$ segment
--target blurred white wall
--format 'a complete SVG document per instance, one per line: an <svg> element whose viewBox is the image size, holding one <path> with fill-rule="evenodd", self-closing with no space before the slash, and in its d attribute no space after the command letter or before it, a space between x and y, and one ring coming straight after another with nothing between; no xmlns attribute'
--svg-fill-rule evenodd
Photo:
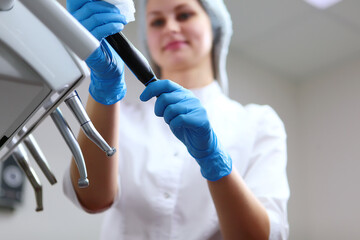
<svg viewBox="0 0 360 240"><path fill-rule="evenodd" d="M300 118L301 140L297 151L305 171L303 176L299 175L299 180L303 181L303 187L307 203L302 206L307 215L303 220L306 224L305 228L308 232L307 238L301 239L325 239L329 240L348 239L360 239L360 229L358 225L360 218L359 214L360 190L358 186L360 179L359 171L360 167L360 151L359 142L360 128L359 124L360 118L360 97L359 93L360 87L360 60L347 64L339 68L308 80L300 86L299 91L301 98ZM298 190L294 187L293 191Z"/></svg>
<svg viewBox="0 0 360 240"><path fill-rule="evenodd" d="M356 226L360 220L358 215L360 195L357 185L360 181L358 171L360 165L357 161L360 156L360 149L358 145L360 130L359 124L360 110L358 106L360 99L358 92L360 88L360 61L346 64L331 71L322 73L315 77L296 82L272 72L253 62L243 59L242 54L230 49L228 64L230 83L230 96L243 104L253 103L268 104L273 107L284 121L288 136L288 175L291 191L291 198L289 204L290 240L316 239L333 240L344 239L360 239L360 229ZM47 119L35 132L38 141L49 161L59 183L51 187L33 163L39 175L44 188L44 211L36 214L34 195L29 183L26 184L24 203L12 212L0 210L0 239L7 240L33 239L44 240L82 239L93 240L99 239L100 226L103 215L90 215L74 207L62 194L62 180L63 174L69 163L71 154L51 120ZM144 87L127 70L128 98L135 102ZM65 105L61 105L64 114L76 134L79 130L77 122L67 110ZM136 44L136 24L131 22L124 33ZM88 80L79 87L79 94L86 103Z"/></svg>
<svg viewBox="0 0 360 240"><path fill-rule="evenodd" d="M320 73L316 76L296 82L277 75L260 67L256 64L243 60L241 54L231 51L229 62L229 70L231 82L230 95L244 104L252 102L271 105L278 113L284 122L288 136L288 175L291 191L291 198L288 204L291 240L317 239L325 240L352 239L360 239L360 230L358 225L360 221L359 212L360 190L357 186L360 181L359 171L360 167L360 150L359 145L360 127L359 123L360 117L359 96L360 82L360 60L345 63L329 71Z"/></svg>
<svg viewBox="0 0 360 240"><path fill-rule="evenodd" d="M244 105L251 103L264 104L270 105L278 114L284 123L288 137L288 166L287 170L291 193L291 197L288 209L289 213L290 229L292 237L297 235L302 236L304 227L303 224L304 215L306 208L303 204L304 200L304 185L302 180L304 164L299 159L298 149L300 144L299 133L301 131L299 119L299 84L276 74L259 66L258 64L247 61L242 58L241 54L234 51L230 51L230 55L228 60L229 76L230 96ZM299 240L307 238L300 237Z"/></svg>

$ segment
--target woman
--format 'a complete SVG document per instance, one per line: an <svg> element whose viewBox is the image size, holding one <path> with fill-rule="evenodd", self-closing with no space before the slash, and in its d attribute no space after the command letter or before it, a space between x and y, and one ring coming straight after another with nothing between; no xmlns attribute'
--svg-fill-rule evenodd
<svg viewBox="0 0 360 240"><path fill-rule="evenodd" d="M154 68L161 79L172 79L157 81L149 84L139 98L145 103L128 104L122 100L126 91L123 62L108 44L103 40L100 48L86 61L91 70L90 97L87 104L87 110L94 124L111 146L118 146L117 154L108 159L81 133L78 139L85 156L90 183L90 188L81 189L77 187L78 174L73 160L69 175L64 181L65 193L87 212L100 212L108 209L102 232L102 239L286 239L288 234L287 213L286 206L289 195L286 173L286 136L282 122L269 106L250 105L245 107L231 100L222 92L226 87L225 58L231 32L231 22L223 2L219 0L150 0L139 3L146 11L146 23L141 24L146 30L147 46ZM92 33L100 40L109 35L121 31L126 20L114 6L104 2L85 0L68 0L68 10ZM214 79L219 79L222 89Z"/></svg>

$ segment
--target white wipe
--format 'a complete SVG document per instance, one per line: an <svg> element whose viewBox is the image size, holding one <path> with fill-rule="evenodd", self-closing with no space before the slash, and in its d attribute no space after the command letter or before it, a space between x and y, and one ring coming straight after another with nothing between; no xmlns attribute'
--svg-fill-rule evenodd
<svg viewBox="0 0 360 240"><path fill-rule="evenodd" d="M130 22L135 20L135 9L134 2L131 0L102 0L114 5L119 9L121 14L123 14L126 18L127 22Z"/></svg>

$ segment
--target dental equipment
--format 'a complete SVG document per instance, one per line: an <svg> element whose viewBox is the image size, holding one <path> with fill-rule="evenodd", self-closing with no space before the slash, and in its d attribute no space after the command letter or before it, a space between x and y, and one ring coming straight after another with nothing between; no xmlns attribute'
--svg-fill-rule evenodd
<svg viewBox="0 0 360 240"><path fill-rule="evenodd" d="M0 118L0 148L4 146L14 136L28 123L30 123L27 131L25 135L18 139L19 142L26 138L43 119L56 109L62 102L75 88L83 79L89 75L86 65L71 50L60 41L58 37L33 14L25 6L22 1L15 1L12 8L6 11L0 11L0 85L1 89L0 102L0 109L7 113ZM51 0L41 1L28 1L24 0L28 5L37 6L42 6L43 2L57 6L58 9L64 9L61 5L55 1ZM43 11L42 15L51 18L56 15L54 9L48 8L52 11ZM51 100L52 106L41 112L43 105ZM96 43L91 49L83 45L89 54L96 49ZM73 18L69 13L66 18ZM61 17L58 17L58 22L62 22ZM98 42L94 37L91 41ZM41 116L35 116L38 111ZM23 23L25 20L30 26ZM9 101L12 105L9 109ZM73 22L78 22L74 18ZM79 31L80 36L83 33Z"/></svg>
<svg viewBox="0 0 360 240"><path fill-rule="evenodd" d="M122 32L120 32L107 37L105 38L108 42L119 55L138 80L146 86L151 82L158 80L148 61L144 56L125 36ZM126 16L126 19L131 21L134 20L133 15L135 11L134 2L129 0L102 0L104 1L114 5L114 6L118 7L121 13Z"/></svg>
<svg viewBox="0 0 360 240"><path fill-rule="evenodd" d="M79 84L89 75L88 68L83 61L99 47L99 42L55 0L0 0L0 111L4 113L0 118L0 162L6 159L11 155L15 156L19 164L26 173L35 191L37 200L38 210L42 209L42 189L34 170L28 165L26 153L22 143L26 145L29 151L51 184L55 184L56 180L50 170L49 165L32 135L33 131L41 124L44 119L50 115L64 138L73 155L80 174L79 187L88 187L88 182L85 163L79 146L69 126L58 108L61 103L65 101L67 105L80 123L84 132L94 142L110 157L116 150L110 147L96 130L87 115L78 96L74 91Z"/></svg>
<svg viewBox="0 0 360 240"><path fill-rule="evenodd" d="M51 172L49 164L46 159L44 155L37 142L32 134L30 134L25 138L23 142L42 171L50 183L53 185L57 182L56 178L52 172ZM19 132L19 136L21 136L25 134L26 133L26 129L25 127Z"/></svg>
<svg viewBox="0 0 360 240"><path fill-rule="evenodd" d="M83 131L88 138L92 141L101 149L105 152L106 152L107 156L112 156L116 151L116 149L109 146L107 143L98 132L93 125L84 108L78 95L76 91L75 91L70 94L69 95L65 100L66 105L69 107L77 119Z"/></svg>
<svg viewBox="0 0 360 240"><path fill-rule="evenodd" d="M154 73L149 63L142 53L126 38L124 34L120 32L120 33L115 34L107 37L106 39L109 43L119 55L128 67L133 73L137 78L140 81L146 86L150 83L157 80L157 78Z"/></svg>
<svg viewBox="0 0 360 240"><path fill-rule="evenodd" d="M138 80L146 86L150 83L154 81L158 80L152 68L148 61L144 56L125 36L122 32L120 32L107 37L105 38L108 42L119 55ZM126 15L127 19L134 20L131 15L135 10L133 1L123 0L102 0L118 7L122 13Z"/></svg>
<svg viewBox="0 0 360 240"><path fill-rule="evenodd" d="M74 135L66 121L63 117L61 110L58 108L50 114L54 122L64 139L70 149L72 153L79 171L80 177L78 180L78 186L81 188L88 187L89 185L89 181L87 178L87 172L85 162L82 153L81 149Z"/></svg>
<svg viewBox="0 0 360 240"><path fill-rule="evenodd" d="M27 154L22 144L18 144L12 152L12 155L19 166L24 172L31 184L34 190L36 202L37 208L36 206L36 211L42 211L43 209L42 186L39 179L37 175L31 166L30 166ZM16 140L14 137L9 144L9 148L16 144Z"/></svg>

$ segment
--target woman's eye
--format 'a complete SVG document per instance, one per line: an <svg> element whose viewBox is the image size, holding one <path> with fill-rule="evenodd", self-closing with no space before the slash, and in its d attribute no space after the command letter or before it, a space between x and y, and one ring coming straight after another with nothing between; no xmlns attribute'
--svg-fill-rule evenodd
<svg viewBox="0 0 360 240"><path fill-rule="evenodd" d="M180 14L177 16L177 19L180 21L184 21L188 20L191 16L192 17L193 14L188 12L185 12Z"/></svg>
<svg viewBox="0 0 360 240"><path fill-rule="evenodd" d="M156 19L150 22L152 23L150 25L153 27L159 27L164 25L165 21L162 19Z"/></svg>

